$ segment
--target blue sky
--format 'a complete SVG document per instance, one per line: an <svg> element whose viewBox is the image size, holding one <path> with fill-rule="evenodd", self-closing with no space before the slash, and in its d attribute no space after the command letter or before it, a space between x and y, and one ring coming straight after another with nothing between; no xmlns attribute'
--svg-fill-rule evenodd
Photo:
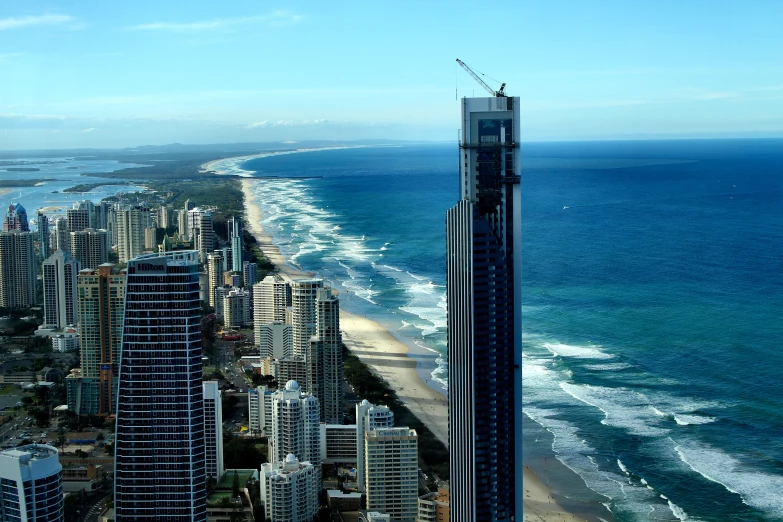
<svg viewBox="0 0 783 522"><path fill-rule="evenodd" d="M459 124L459 107L454 95L484 95L484 91L453 61L458 57L475 68L507 83L507 93L520 97L526 140L623 139L701 137L783 136L783 31L783 1L512 1L504 3L470 2L221 2L192 0L188 2L5 1L0 6L0 149L80 147L119 147L149 144L368 138L454 140Z"/></svg>

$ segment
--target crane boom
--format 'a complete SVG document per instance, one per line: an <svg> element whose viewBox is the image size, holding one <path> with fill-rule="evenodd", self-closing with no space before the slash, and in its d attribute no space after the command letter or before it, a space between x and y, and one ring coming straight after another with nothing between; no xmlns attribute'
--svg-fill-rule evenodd
<svg viewBox="0 0 783 522"><path fill-rule="evenodd" d="M502 83L500 88L497 92L493 89L486 83L466 64L459 59L456 59L456 62L467 72L487 91L492 95L496 97L505 97L504 89L506 84Z"/></svg>

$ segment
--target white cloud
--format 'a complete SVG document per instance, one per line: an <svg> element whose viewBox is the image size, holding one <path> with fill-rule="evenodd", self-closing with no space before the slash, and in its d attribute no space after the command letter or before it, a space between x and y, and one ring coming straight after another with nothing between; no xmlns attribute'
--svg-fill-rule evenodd
<svg viewBox="0 0 783 522"><path fill-rule="evenodd" d="M88 128L81 131L84 133L90 133L97 130L96 128Z"/></svg>
<svg viewBox="0 0 783 522"><path fill-rule="evenodd" d="M180 32L203 31L226 29L238 26L255 24L256 25L264 25L272 27L280 27L292 24L298 22L303 18L302 15L297 14L286 11L276 11L265 15L234 18L221 18L209 20L193 22L156 22L129 27L129 29L136 30L147 30Z"/></svg>
<svg viewBox="0 0 783 522"><path fill-rule="evenodd" d="M16 29L26 27L46 25L57 25L75 21L75 20L72 16L64 15L42 15L40 16L29 16L14 18L13 17L9 18L0 19L0 30Z"/></svg>
<svg viewBox="0 0 783 522"><path fill-rule="evenodd" d="M286 120L270 121L266 120L249 124L245 127L249 129L271 127L284 127L307 126L325 125L333 122L327 119L316 119L314 120Z"/></svg>

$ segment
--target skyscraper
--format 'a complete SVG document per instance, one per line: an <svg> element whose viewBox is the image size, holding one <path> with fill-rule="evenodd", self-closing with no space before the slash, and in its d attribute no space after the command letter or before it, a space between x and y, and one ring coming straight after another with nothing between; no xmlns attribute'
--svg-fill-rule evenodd
<svg viewBox="0 0 783 522"><path fill-rule="evenodd" d="M521 204L519 138L519 98L496 97L491 98L463 98L462 103L462 128L460 148L460 201L447 212L447 271L450 473L452 498L451 521L471 520L522 521L521 333Z"/></svg>
<svg viewBox="0 0 783 522"><path fill-rule="evenodd" d="M43 276L44 322L44 326L56 329L61 329L68 325L76 324L77 286L77 278L80 268L80 262L59 249L44 261L42 266Z"/></svg>
<svg viewBox="0 0 783 522"><path fill-rule="evenodd" d="M205 436L206 476L219 480L222 476L224 472L223 445L223 434L221 392L219 389L217 381L205 381L203 384L204 402Z"/></svg>
<svg viewBox="0 0 783 522"><path fill-rule="evenodd" d="M364 493L366 484L365 479L366 468L365 455L365 433L369 431L381 428L390 428L394 426L394 414L387 406L381 405L374 405L364 399L362 402L356 405L356 435L357 439L356 443L357 451L357 482L359 491Z"/></svg>
<svg viewBox="0 0 783 522"><path fill-rule="evenodd" d="M247 261L242 261L242 271L243 275L242 279L244 287L251 291L252 296L252 288L257 282L257 272L258 268L256 263Z"/></svg>
<svg viewBox="0 0 783 522"><path fill-rule="evenodd" d="M88 228L75 232L70 232L70 254L81 263L82 268L89 269L94 269L108 261L108 233L105 229L99 230Z"/></svg>
<svg viewBox="0 0 783 522"><path fill-rule="evenodd" d="M366 494L368 510L376 510L390 515L390 520L396 522L415 522L418 512L418 437L415 430L404 427L396 428L378 428L364 433L364 446L359 450L364 451L366 471L364 475L364 490ZM479 518L465 520L493 520Z"/></svg>
<svg viewBox="0 0 783 522"><path fill-rule="evenodd" d="M39 257L43 260L49 257L50 253L50 239L49 220L40 210L37 214L38 240L39 246Z"/></svg>
<svg viewBox="0 0 783 522"><path fill-rule="evenodd" d="M233 216L228 222L228 229L232 252L232 271L239 272L243 271L242 263L243 263L242 255L243 249L243 235L242 218L239 216Z"/></svg>
<svg viewBox="0 0 783 522"><path fill-rule="evenodd" d="M115 270L113 264L104 264L94 269L87 269L80 271L77 278L78 316L80 331L81 367L79 372L74 372L66 378L69 409L78 414L102 415L115 413L116 392L122 337L126 283L126 273Z"/></svg>
<svg viewBox="0 0 783 522"><path fill-rule="evenodd" d="M253 307L254 315L255 339L256 344L260 344L260 327L275 322L284 322L286 318L286 309L291 306L292 292L290 284L282 279L279 275L268 275L260 282L253 285L253 290L252 294L254 303Z"/></svg>
<svg viewBox="0 0 783 522"><path fill-rule="evenodd" d="M214 299L214 288L223 285L222 257L218 251L207 255L207 263L208 283L209 287L207 304L214 307L216 306Z"/></svg>
<svg viewBox="0 0 783 522"><path fill-rule="evenodd" d="M269 440L269 458L270 462L283 461L290 454L295 455L300 461L310 461L317 469L320 481L320 405L318 399L310 394L302 393L299 384L295 381L288 381L283 390L276 392L271 399L272 405L272 434Z"/></svg>
<svg viewBox="0 0 783 522"><path fill-rule="evenodd" d="M342 424L343 420L342 404L343 400L343 375L342 342L339 323L339 299L333 295L330 288L326 287L317 289L315 297L316 325L314 336L310 339L307 357L308 377L307 390L319 398L321 405L321 420L329 424Z"/></svg>
<svg viewBox="0 0 783 522"><path fill-rule="evenodd" d="M13 308L18 307L30 307L36 305L36 280L37 262L34 245L35 234L31 232L9 231L11 232L0 232L0 306Z"/></svg>
<svg viewBox="0 0 783 522"><path fill-rule="evenodd" d="M9 205L8 211L4 220L3 231L10 231L17 230L23 232L29 232L29 227L27 213L24 207L21 204L18 203Z"/></svg>
<svg viewBox="0 0 783 522"><path fill-rule="evenodd" d="M295 455L289 453L284 460L261 464L260 481L260 492L265 511L264 518L273 522L310 521L316 518L319 504L318 497L321 488L320 475L312 463L298 459Z"/></svg>
<svg viewBox="0 0 783 522"><path fill-rule="evenodd" d="M316 290L323 288L323 279L296 279L291 282L291 322L293 330L293 355L306 358L311 337L316 333Z"/></svg>
<svg viewBox="0 0 783 522"><path fill-rule="evenodd" d="M206 472L204 406L202 379L198 254L194 250L138 256L128 262L126 297L117 407L115 455L115 505L117 521L174 520L206 521Z"/></svg>
<svg viewBox="0 0 783 522"><path fill-rule="evenodd" d="M58 452L56 448L46 445L31 444L0 452L0 514L0 520L12 522L35 521L64 522L64 503L62 483L62 466L59 462Z"/></svg>
<svg viewBox="0 0 783 522"><path fill-rule="evenodd" d="M207 255L212 253L214 249L213 217L211 210L205 209L195 208L188 211L188 235L194 242L194 249L199 252L199 257L202 261L205 260Z"/></svg>
<svg viewBox="0 0 783 522"><path fill-rule="evenodd" d="M147 207L137 205L117 212L117 245L119 260L121 263L125 263L144 252L144 229L149 226L150 221L150 213Z"/></svg>
<svg viewBox="0 0 783 522"><path fill-rule="evenodd" d="M92 204L87 205L85 201L81 203L74 203L73 208L66 210L66 216L68 231L71 232L75 232L90 228L90 208Z"/></svg>

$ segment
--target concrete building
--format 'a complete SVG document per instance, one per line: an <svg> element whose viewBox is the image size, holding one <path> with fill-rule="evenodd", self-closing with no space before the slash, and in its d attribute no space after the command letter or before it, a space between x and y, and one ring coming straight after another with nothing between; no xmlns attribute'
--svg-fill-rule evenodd
<svg viewBox="0 0 783 522"><path fill-rule="evenodd" d="M449 522L450 517L449 496L449 488L439 488L437 492L432 492L420 497L418 503L418 522Z"/></svg>
<svg viewBox="0 0 783 522"><path fill-rule="evenodd" d="M255 285L258 281L258 269L256 263L247 261L243 261L242 266L242 275L243 273L242 282L244 287L252 292L253 285Z"/></svg>
<svg viewBox="0 0 783 522"><path fill-rule="evenodd" d="M323 279L296 279L291 282L291 323L293 330L293 355L306 358L309 348L310 340L316 333L317 312L316 303L316 295L318 290L323 288Z"/></svg>
<svg viewBox="0 0 783 522"><path fill-rule="evenodd" d="M25 208L19 203L9 205L7 214L6 214L3 225L3 231L8 232L12 231L29 232L29 226L27 213Z"/></svg>
<svg viewBox="0 0 783 522"><path fill-rule="evenodd" d="M241 328L252 321L252 317L250 307L250 293L240 288L232 288L224 298L223 309L224 324L228 327L233 328Z"/></svg>
<svg viewBox="0 0 783 522"><path fill-rule="evenodd" d="M67 224L67 219L60 217L55 220L55 224L53 234L54 241L50 241L50 249L54 250L59 249L70 253L70 237Z"/></svg>
<svg viewBox="0 0 783 522"><path fill-rule="evenodd" d="M115 412L116 392L122 339L126 285L126 273L117 271L112 264L106 263L94 269L84 269L77 276L78 313L81 341L81 367L78 372L73 372L66 379L69 409L79 415L107 415Z"/></svg>
<svg viewBox="0 0 783 522"><path fill-rule="evenodd" d="M269 436L272 432L272 427L273 423L272 418L273 412L272 401L277 391L266 386L260 386L248 389L249 429L251 434Z"/></svg>
<svg viewBox="0 0 783 522"><path fill-rule="evenodd" d="M153 226L149 226L144 228L144 247L146 252L152 252L156 250L157 244L157 228Z"/></svg>
<svg viewBox="0 0 783 522"><path fill-rule="evenodd" d="M365 442L365 434L372 430L384 428L390 428L394 426L394 414L387 406L381 405L374 405L365 399L355 406L356 427L355 436L356 434L357 462L357 482L359 491L364 492L365 488L366 465L364 448Z"/></svg>
<svg viewBox="0 0 783 522"><path fill-rule="evenodd" d="M306 363L304 358L293 356L277 359L274 365L275 371L273 374L279 383L287 382L293 380L297 382L306 380Z"/></svg>
<svg viewBox="0 0 783 522"><path fill-rule="evenodd" d="M117 211L117 245L118 255L120 263L126 263L133 258L142 254L145 249L145 241L144 230L151 224L151 218L149 208L138 205Z"/></svg>
<svg viewBox="0 0 783 522"><path fill-rule="evenodd" d="M269 462L284 461L287 455L292 454L303 461L307 461L316 466L320 478L320 405L318 399L310 394L302 393L297 381L289 381L282 390L277 391L272 398L272 428L269 440Z"/></svg>
<svg viewBox="0 0 783 522"><path fill-rule="evenodd" d="M357 425L352 425L322 424L320 425L321 445L321 461L325 464L353 464L357 463Z"/></svg>
<svg viewBox="0 0 783 522"><path fill-rule="evenodd" d="M207 478L212 477L218 479L223 475L224 469L223 446L222 410L221 397L222 393L219 389L217 381L204 381L203 386L205 430L204 429L205 441L206 469Z"/></svg>
<svg viewBox="0 0 783 522"><path fill-rule="evenodd" d="M366 466L365 489L368 510L377 510L389 515L392 522L415 522L418 512L418 439L416 431L408 428L399 427L397 428L379 428L365 433L364 449Z"/></svg>
<svg viewBox="0 0 783 522"><path fill-rule="evenodd" d="M214 250L214 240L213 221L212 210L195 208L188 211L188 236L194 240L194 249L198 251L200 260L204 261Z"/></svg>
<svg viewBox="0 0 783 522"><path fill-rule="evenodd" d="M57 449L47 445L31 444L0 452L0 507L0 519L6 521L32 522L37 521L64 522L64 503L62 481L62 467L59 461Z"/></svg>
<svg viewBox="0 0 783 522"><path fill-rule="evenodd" d="M108 237L108 233L105 229L99 230L89 228L76 232L70 232L70 254L81 263L81 267L87 269L95 269L99 266L108 262L109 241Z"/></svg>
<svg viewBox="0 0 783 522"><path fill-rule="evenodd" d="M281 359L292 355L293 339L292 327L279 321L271 322L254 329L258 334L258 338L256 343L259 347L260 357L265 358Z"/></svg>
<svg viewBox="0 0 783 522"><path fill-rule="evenodd" d="M233 288L225 285L223 285L212 288L212 305L214 309L214 313L217 318L224 321L225 325L225 315L224 310L225 298Z"/></svg>
<svg viewBox="0 0 783 522"><path fill-rule="evenodd" d="M114 499L117 522L130 521L183 520L206 521L206 471L204 405L202 382L202 354L200 320L198 253L191 251L144 255L131 260L127 268L126 298L116 418Z"/></svg>
<svg viewBox="0 0 783 522"><path fill-rule="evenodd" d="M206 304L215 307L215 303L213 301L214 288L221 286L223 286L223 268L222 270L223 260L222 255L218 252L212 252L207 257L207 269L209 289L208 294L210 297Z"/></svg>
<svg viewBox="0 0 783 522"><path fill-rule="evenodd" d="M48 218L40 211L38 211L36 220L37 226L39 259L43 260L49 257L50 253L50 230Z"/></svg>
<svg viewBox="0 0 783 522"><path fill-rule="evenodd" d="M372 511L360 510L358 518L359 522L390 522L390 515L386 514L376 511Z"/></svg>
<svg viewBox="0 0 783 522"><path fill-rule="evenodd" d="M62 353L75 352L79 350L80 340L75 330L71 330L60 334L51 336L52 351L56 353Z"/></svg>
<svg viewBox="0 0 783 522"><path fill-rule="evenodd" d="M159 227L166 229L173 225L173 218L172 209L164 205L160 205L158 213L158 223Z"/></svg>
<svg viewBox="0 0 783 522"><path fill-rule="evenodd" d="M320 474L312 463L298 460L294 454L288 454L284 460L261 464L260 481L261 499L264 504L265 518L274 522L311 522L317 514L319 505L318 497L320 490Z"/></svg>
<svg viewBox="0 0 783 522"><path fill-rule="evenodd" d="M242 286L242 272L236 272L230 271L228 272L224 272L223 279L223 284L234 287L241 288Z"/></svg>
<svg viewBox="0 0 783 522"><path fill-rule="evenodd" d="M254 311L254 321L256 337L255 343L260 345L259 327L268 324L275 322L285 322L286 318L286 309L291 306L291 299L292 293L290 284L282 279L279 275L269 275L260 282L252 286L254 303L253 307Z"/></svg>
<svg viewBox="0 0 783 522"><path fill-rule="evenodd" d="M11 231L9 232L0 232L0 307L17 308L31 307L36 305L36 283L37 261L34 244L35 234L31 232Z"/></svg>
<svg viewBox="0 0 783 522"><path fill-rule="evenodd" d="M181 238L186 239L192 240L189 235L189 230L187 224L187 213L185 209L180 209L176 211L177 219L177 224L178 228L177 230L178 234Z"/></svg>
<svg viewBox="0 0 783 522"><path fill-rule="evenodd" d="M77 323L77 278L80 268L80 262L59 249L42 263L43 278L44 320L44 328L61 329Z"/></svg>
<svg viewBox="0 0 783 522"><path fill-rule="evenodd" d="M519 146L519 98L496 97L492 98L462 98L459 202L447 212L447 276L450 474L452 520L522 520L522 492L521 315L521 164Z"/></svg>
<svg viewBox="0 0 783 522"><path fill-rule="evenodd" d="M321 403L321 421L330 424L341 424L343 420L343 378L342 341L339 324L339 299L333 295L330 288L326 287L317 289L315 297L316 319L315 335L310 339L307 357L307 375L308 379L307 390L318 398Z"/></svg>
<svg viewBox="0 0 783 522"><path fill-rule="evenodd" d="M73 204L73 208L66 210L66 218L68 230L70 232L77 232L91 227L90 218L90 208L93 203L84 201L86 202L77 202Z"/></svg>

